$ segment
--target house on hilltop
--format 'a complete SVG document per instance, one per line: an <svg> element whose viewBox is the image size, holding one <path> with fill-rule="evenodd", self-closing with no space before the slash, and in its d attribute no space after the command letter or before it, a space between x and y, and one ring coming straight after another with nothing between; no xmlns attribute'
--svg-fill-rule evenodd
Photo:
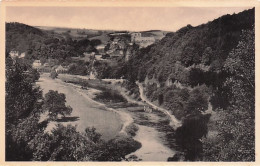
<svg viewBox="0 0 260 166"><path fill-rule="evenodd" d="M103 44L96 46L96 50L97 49L99 53L104 53L105 51L104 52L105 48L105 45Z"/></svg>

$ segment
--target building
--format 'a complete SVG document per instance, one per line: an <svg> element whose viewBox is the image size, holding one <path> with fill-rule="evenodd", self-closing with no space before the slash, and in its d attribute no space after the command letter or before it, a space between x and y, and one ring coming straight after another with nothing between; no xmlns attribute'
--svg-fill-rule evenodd
<svg viewBox="0 0 260 166"><path fill-rule="evenodd" d="M10 51L9 55L10 55L12 59L13 59L19 56L19 52L17 51Z"/></svg>
<svg viewBox="0 0 260 166"><path fill-rule="evenodd" d="M148 106L144 106L144 112L150 113L154 110L152 108Z"/></svg>
<svg viewBox="0 0 260 166"><path fill-rule="evenodd" d="M140 47L146 47L154 43L155 42L155 38L153 37L143 37L141 33L139 32L133 32L135 33L131 33L131 42L134 43L138 44Z"/></svg>
<svg viewBox="0 0 260 166"><path fill-rule="evenodd" d="M33 68L38 69L42 67L40 60L35 60L32 65Z"/></svg>
<svg viewBox="0 0 260 166"><path fill-rule="evenodd" d="M102 60L102 55L100 54L96 54L95 57L96 60Z"/></svg>
<svg viewBox="0 0 260 166"><path fill-rule="evenodd" d="M96 50L97 49L99 53L104 53L105 47L105 45L103 44L96 46Z"/></svg>
<svg viewBox="0 0 260 166"><path fill-rule="evenodd" d="M60 74L58 73L65 73L69 70L68 69L63 67L63 66L60 65L55 69L56 73Z"/></svg>

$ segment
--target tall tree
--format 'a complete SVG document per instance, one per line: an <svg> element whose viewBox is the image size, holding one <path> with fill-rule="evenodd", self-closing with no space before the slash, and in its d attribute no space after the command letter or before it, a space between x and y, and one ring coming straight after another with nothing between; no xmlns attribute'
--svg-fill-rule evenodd
<svg viewBox="0 0 260 166"><path fill-rule="evenodd" d="M62 93L58 93L58 91L55 91L51 90L46 94L45 95L44 103L43 107L45 111L48 111L48 115L50 119L50 120L54 120L58 118L58 115L63 115L61 116L70 115L72 111L72 109L70 106L66 106L65 104L66 102L66 98L64 94Z"/></svg>
<svg viewBox="0 0 260 166"><path fill-rule="evenodd" d="M217 111L219 118L215 125L219 134L214 138L208 139L204 141L205 155L205 160L230 161L255 161L255 89L255 47L254 30L247 30L242 32L241 40L236 48L231 51L225 63L224 68L231 74L224 83L224 86L230 89L229 100L230 104L226 110L218 109Z"/></svg>

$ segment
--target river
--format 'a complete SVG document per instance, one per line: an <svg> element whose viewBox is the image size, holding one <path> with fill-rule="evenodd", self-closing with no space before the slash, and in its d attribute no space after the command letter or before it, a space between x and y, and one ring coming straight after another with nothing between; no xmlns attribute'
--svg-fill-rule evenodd
<svg viewBox="0 0 260 166"><path fill-rule="evenodd" d="M122 107L113 108L109 107L102 103L93 100L93 91L99 92L97 90L89 88L88 90L80 89L80 86L64 82L59 79L51 79L48 74L42 74L37 84L42 88L44 94L51 90L56 90L60 93L64 93L66 96L67 104L71 106L73 109L71 117L79 117L75 121L63 122L58 122L65 124L63 125L70 124L77 125L77 129L82 132L86 129L84 128L94 126L97 130L97 132L101 133L104 140L108 140L114 137L119 133L122 133L126 127L132 123L136 124L139 129L136 134L133 138L142 144L142 147L136 151L128 155L129 156L134 155L143 161L167 161L168 157L172 157L175 153L175 151L169 148L166 144L166 140L163 131L160 131L160 127L166 127L161 123L168 118L161 115L161 116L155 113L149 113L142 111L143 105L141 107L137 101L134 106ZM57 122L52 122L47 128L47 130L51 130L52 126L53 128ZM129 104L133 102L128 101Z"/></svg>

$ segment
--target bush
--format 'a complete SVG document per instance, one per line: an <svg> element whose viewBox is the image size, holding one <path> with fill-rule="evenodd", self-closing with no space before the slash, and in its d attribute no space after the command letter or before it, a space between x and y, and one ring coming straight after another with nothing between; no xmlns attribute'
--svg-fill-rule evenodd
<svg viewBox="0 0 260 166"><path fill-rule="evenodd" d="M54 79L58 77L58 73L54 70L52 70L50 74L50 76L53 80Z"/></svg>
<svg viewBox="0 0 260 166"><path fill-rule="evenodd" d="M127 101L122 95L118 94L118 92L111 90L105 90L107 91L102 91L102 92L96 95L95 99L103 102L109 102L111 101L116 103L119 102L125 102Z"/></svg>
<svg viewBox="0 0 260 166"><path fill-rule="evenodd" d="M138 131L139 127L138 129L138 126L137 126L133 123L131 124L125 128L126 133L130 135L131 136L135 136L137 131Z"/></svg>

